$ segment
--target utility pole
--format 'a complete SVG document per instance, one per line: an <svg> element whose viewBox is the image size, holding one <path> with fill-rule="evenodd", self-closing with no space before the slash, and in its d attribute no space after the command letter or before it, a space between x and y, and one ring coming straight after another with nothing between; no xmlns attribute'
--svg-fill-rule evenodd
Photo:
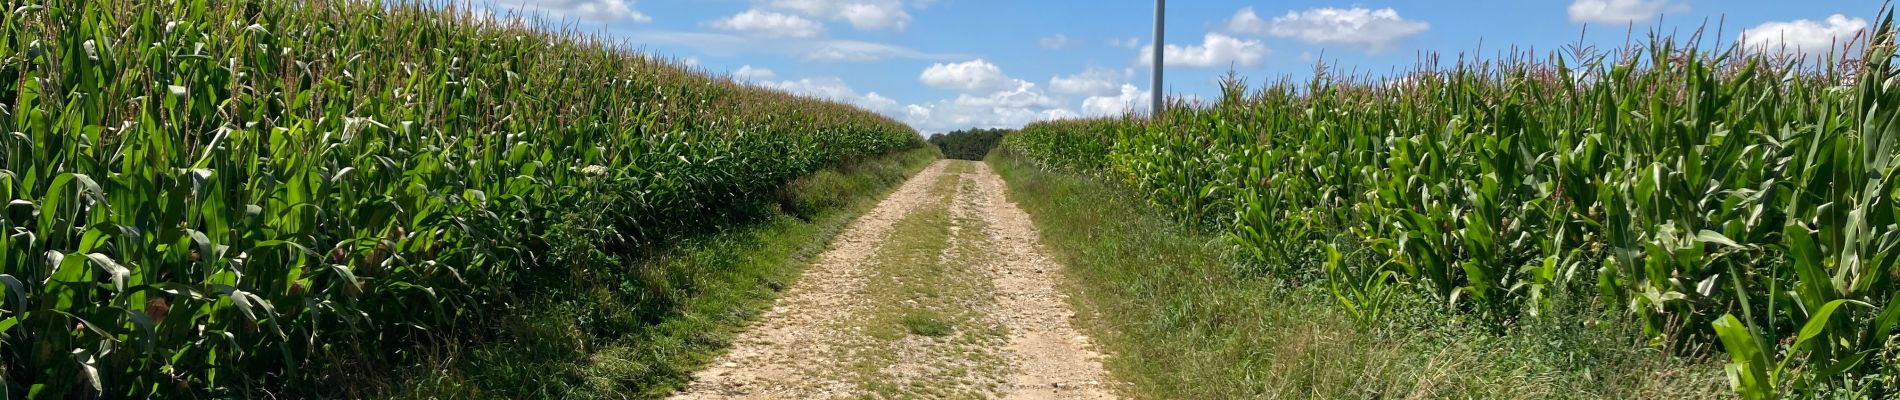
<svg viewBox="0 0 1900 400"><path fill-rule="evenodd" d="M1165 0L1156 0L1155 5L1154 39L1153 43L1152 60L1153 67L1151 89L1151 115L1158 120L1162 112L1164 103L1163 77L1165 45L1164 37L1165 11Z"/></svg>

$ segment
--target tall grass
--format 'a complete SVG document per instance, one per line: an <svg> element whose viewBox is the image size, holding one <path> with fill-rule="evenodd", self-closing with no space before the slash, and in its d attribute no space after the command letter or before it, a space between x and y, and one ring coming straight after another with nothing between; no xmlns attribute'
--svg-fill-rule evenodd
<svg viewBox="0 0 1900 400"><path fill-rule="evenodd" d="M1728 368L1735 391L1749 399L1834 391L1880 398L1897 394L1895 350L1900 243L1896 146L1900 146L1900 88L1895 88L1893 24L1889 16L1851 59L1792 59L1741 47L1708 51L1695 39L1654 38L1641 47L1606 54L1582 46L1545 57L1522 54L1501 60L1422 61L1416 70L1395 78L1346 77L1322 67L1309 83L1275 82L1255 90L1230 79L1216 105L1178 108L1151 121L1071 121L1031 125L1005 142L1047 166L1092 169L1117 176L1148 199L1187 220L1224 230L1267 273L1320 280L1338 302L1360 319L1379 319L1396 292L1422 292L1445 306L1504 327L1559 307L1552 293L1583 290L1635 316L1654 346L1688 354L1719 344L1733 360Z"/></svg>
<svg viewBox="0 0 1900 400"><path fill-rule="evenodd" d="M157 395L258 396L371 373L418 357L402 348L482 332L513 300L579 276L612 277L636 297L639 318L660 318L693 288L662 270L619 270L604 261L637 256L659 244L762 216L787 182L830 164L923 145L915 132L891 120L849 107L745 86L675 67L602 39L457 7L372 2L46 0L7 2L0 23L0 161L0 196L9 200L0 221L0 360L3 397L145 397Z"/></svg>

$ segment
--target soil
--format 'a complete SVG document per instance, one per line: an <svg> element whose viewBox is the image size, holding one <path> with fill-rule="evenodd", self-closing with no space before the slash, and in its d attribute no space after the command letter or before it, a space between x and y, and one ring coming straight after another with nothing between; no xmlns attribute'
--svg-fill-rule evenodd
<svg viewBox="0 0 1900 400"><path fill-rule="evenodd" d="M1059 284L1064 270L1041 250L1036 226L1024 212L1006 198L1003 180L981 162L943 160L925 169L844 230L775 304L734 340L730 349L694 376L694 382L675 399L910 398L1115 399L1115 389L1090 338L1070 323L1076 314Z"/></svg>

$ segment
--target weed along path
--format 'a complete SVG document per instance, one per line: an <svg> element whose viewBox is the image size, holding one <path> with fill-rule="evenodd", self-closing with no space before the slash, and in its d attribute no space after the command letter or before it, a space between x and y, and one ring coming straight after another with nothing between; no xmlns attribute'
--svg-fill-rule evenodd
<svg viewBox="0 0 1900 400"><path fill-rule="evenodd" d="M677 399L780 398L957 398L1114 399L1112 387L1093 344L1070 323L1074 312L1056 285L1061 269L1037 248L1038 235L1028 216L1005 198L1003 181L984 163L946 159L924 170L844 231L764 315L735 339L730 350L697 374Z"/></svg>

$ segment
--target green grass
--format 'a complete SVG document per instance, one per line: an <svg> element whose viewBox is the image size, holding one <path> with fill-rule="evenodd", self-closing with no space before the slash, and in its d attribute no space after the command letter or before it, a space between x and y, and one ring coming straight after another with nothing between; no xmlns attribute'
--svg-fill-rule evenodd
<svg viewBox="0 0 1900 400"><path fill-rule="evenodd" d="M804 219L784 213L765 222L686 241L649 261L630 264L629 268L658 269L685 276L676 280L690 283L694 290L676 310L651 322L635 322L609 330L588 329L590 319L625 319L626 301L607 281L562 291L566 293L592 293L576 298L542 298L504 323L502 336L493 342L465 349L446 345L434 359L440 362L419 367L386 388L385 398L605 398L659 397L683 386L697 370L728 345L730 339L764 309L847 224L908 177L938 158L932 149L919 149L825 170L789 184L787 196L828 205L808 210Z"/></svg>
<svg viewBox="0 0 1900 400"><path fill-rule="evenodd" d="M943 317L929 311L914 311L903 315L900 322L911 334L929 337L942 337L953 333L954 329Z"/></svg>
<svg viewBox="0 0 1900 400"><path fill-rule="evenodd" d="M863 305L836 332L864 332L862 337L845 337L832 345L844 347L835 364L818 368L856 386L860 395L873 398L980 398L1005 381L1007 360L1003 355L1007 341L1004 330L985 315L981 307L992 302L985 294L994 292L987 277L977 268L990 255L981 253L983 233L980 220L956 212L952 201L965 183L960 174L971 171L974 161L949 161L927 194L932 200L916 208L894 224L887 240L865 266L865 286L856 301Z"/></svg>
<svg viewBox="0 0 1900 400"><path fill-rule="evenodd" d="M1542 322L1498 330L1415 297L1400 297L1390 317L1370 324L1357 322L1320 288L1263 276L1246 267L1245 256L1217 235L1184 228L1121 185L1095 176L1045 171L1006 150L999 150L987 161L1009 182L1009 197L1030 213L1040 228L1044 244L1070 271L1066 286L1079 310L1082 325L1101 341L1113 374L1131 384L1131 395L1141 398L1303 398L1326 399L1381 398L1728 398L1719 363L1707 360L1683 360L1645 350L1641 333L1596 314L1586 308L1568 309Z"/></svg>

